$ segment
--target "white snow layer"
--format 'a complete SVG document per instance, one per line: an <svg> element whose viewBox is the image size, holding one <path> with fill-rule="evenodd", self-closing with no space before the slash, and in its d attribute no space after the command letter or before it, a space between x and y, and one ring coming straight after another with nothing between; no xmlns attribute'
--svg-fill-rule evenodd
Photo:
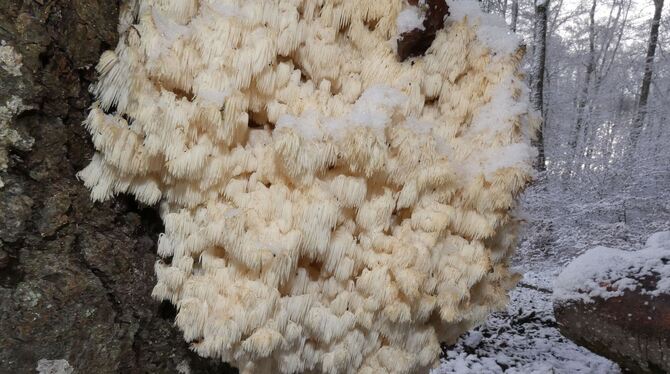
<svg viewBox="0 0 670 374"><path fill-rule="evenodd" d="M311 141L318 141L328 138L338 140L344 137L348 132L357 128L368 128L384 139L384 129L391 124L393 112L406 104L407 96L399 90L385 85L374 85L365 90L354 104L350 112L337 117L326 117L314 110L308 110L297 116L284 114L279 117L276 124L276 129L291 129L305 139ZM492 147L486 151L471 155L456 166L464 178L471 178L482 173L490 178L497 170L531 163L537 154L537 150L525 141L502 146ZM497 87L492 95L492 99L475 115L467 136L475 136L484 131L504 131L505 127L500 127L504 118L513 117L525 110L525 106L511 99L506 87ZM409 117L401 124L419 136L425 136L431 133L432 124L415 117ZM437 151L442 155L453 156L451 145L436 137Z"/></svg>
<svg viewBox="0 0 670 374"><path fill-rule="evenodd" d="M589 250L571 262L559 276L554 283L554 300L558 302L564 302L572 300L587 302L593 302L593 297L598 297L604 299L621 296L625 290L633 290L640 288L642 293L656 296L662 293L670 294L670 231L655 233L649 237L643 249L635 251L626 251L599 246ZM640 279L656 275L659 280L654 289L647 289L640 284Z"/></svg>
<svg viewBox="0 0 670 374"><path fill-rule="evenodd" d="M389 86L375 85L364 91L349 113L342 117L325 117L310 109L299 116L284 114L279 117L276 124L277 129L285 128L292 129L306 139L311 140L319 140L329 136L335 139L343 137L347 131L357 128L370 128L380 135L383 135L384 128L391 122L391 117L394 109L399 107L405 103L407 98L402 92ZM419 125L417 131L425 131Z"/></svg>
<svg viewBox="0 0 670 374"><path fill-rule="evenodd" d="M449 7L450 15L446 20L461 20L465 18L480 25L477 30L478 39L488 46L494 54L506 55L514 52L519 46L521 41L521 37L510 31L504 19L500 16L496 14L490 14L482 12L478 2L467 0L453 0L448 3Z"/></svg>
<svg viewBox="0 0 670 374"><path fill-rule="evenodd" d="M410 6L399 13L396 20L397 33L400 34L416 29L424 30L423 22L425 18L425 16L418 7Z"/></svg>

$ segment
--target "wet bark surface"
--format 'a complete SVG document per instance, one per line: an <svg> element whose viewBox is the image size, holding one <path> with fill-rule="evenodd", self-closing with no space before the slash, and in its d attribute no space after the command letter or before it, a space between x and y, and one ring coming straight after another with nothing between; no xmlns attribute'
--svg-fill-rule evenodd
<svg viewBox="0 0 670 374"><path fill-rule="evenodd" d="M622 296L605 299L595 298L593 303L574 301L554 305L555 317L561 333L581 345L618 363L622 368L635 373L670 373L670 295L664 294L653 296L644 293L639 290L625 291ZM641 279L642 284L648 289L655 289L656 277Z"/></svg>
<svg viewBox="0 0 670 374"><path fill-rule="evenodd" d="M76 173L87 164L94 152L88 134L81 124L92 99L87 87L96 79L94 67L102 51L116 45L119 2L104 0L5 0L0 3L0 39L5 47L11 46L19 59L19 74L6 66L6 61L0 61L0 105L9 116L9 128L26 141L9 145L8 169L0 172L4 185L0 190L0 373L34 373L40 359L66 359L76 373L185 373L231 372L228 367L213 360L205 360L192 353L173 323L176 309L168 303L158 303L149 296L155 281L154 268L157 235L164 229L154 208L138 206L130 197L122 196L106 203L91 203L87 189L76 179ZM5 110L8 102L21 98L22 104L15 112Z"/></svg>

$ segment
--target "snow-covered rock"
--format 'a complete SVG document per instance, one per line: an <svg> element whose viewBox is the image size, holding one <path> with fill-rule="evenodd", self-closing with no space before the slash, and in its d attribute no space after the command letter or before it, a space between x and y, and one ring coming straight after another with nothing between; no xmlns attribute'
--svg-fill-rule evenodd
<svg viewBox="0 0 670 374"><path fill-rule="evenodd" d="M559 303L573 301L593 302L593 298L608 299L612 297L622 296L626 290L633 291L637 290L641 293L657 296L663 293L670 294L670 231L655 233L649 237L643 249L636 251L619 250L600 246L589 250L571 262L559 276L554 283L554 300ZM649 287L642 287L645 279L656 276L659 280Z"/></svg>
<svg viewBox="0 0 670 374"><path fill-rule="evenodd" d="M643 249L635 251L627 251L601 247L592 248L577 258L559 275L554 284L554 313L561 333L577 343L613 360L634 372L670 372L670 231L656 233L649 237Z"/></svg>

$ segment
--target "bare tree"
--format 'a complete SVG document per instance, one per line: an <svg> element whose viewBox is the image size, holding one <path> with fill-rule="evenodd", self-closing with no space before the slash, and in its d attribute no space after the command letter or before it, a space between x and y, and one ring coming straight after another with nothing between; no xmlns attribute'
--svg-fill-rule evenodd
<svg viewBox="0 0 670 374"><path fill-rule="evenodd" d="M657 49L659 28L663 4L664 0L654 0L655 10L652 21L645 62L644 71L640 92L636 117L633 126L631 137L631 148L634 148L641 133L647 110L647 105L653 73L653 66L656 48Z"/></svg>
<svg viewBox="0 0 670 374"><path fill-rule="evenodd" d="M615 0L611 6L608 18L606 24L599 34L600 44L599 50L597 54L593 80L594 80L593 88L589 95L591 98L588 105L588 113L586 117L589 119L588 128L584 128L584 133L588 134L584 139L584 163L590 164L594 162L593 155L597 148L596 144L598 132L603 131L607 134L611 134L611 130L607 129L602 129L601 126L611 126L611 124L602 124L599 119L601 114L599 111L602 84L607 78L610 70L617 55L628 19L628 13L630 9L632 0L621 0L619 3ZM608 154L605 149L603 155ZM600 122L594 123L595 119Z"/></svg>
<svg viewBox="0 0 670 374"><path fill-rule="evenodd" d="M534 108L544 117L544 83L547 41L547 22L548 16L549 0L535 0L535 21L534 25L535 35L535 46L533 50L533 76L531 88L531 98ZM545 170L544 132L544 120L539 131L535 144L538 150L538 156L537 165L539 170Z"/></svg>
<svg viewBox="0 0 670 374"><path fill-rule="evenodd" d="M589 92L592 78L596 63L595 44L595 16L597 0L593 0L592 3L589 14L589 52L584 79L582 86L581 92L578 99L576 111L576 120L575 129L570 144L571 149L576 153L579 140L582 130L584 119L584 113L587 102L589 98Z"/></svg>
<svg viewBox="0 0 670 374"><path fill-rule="evenodd" d="M608 75L610 70L613 65L618 52L621 45L621 41L624 34L628 19L628 15L632 2L631 0L624 0L618 5L617 13L613 18L611 10L609 16L605 34L603 38L601 51L598 58L600 62L596 70L595 94L598 95L603 81ZM613 50L609 52L613 42L614 44Z"/></svg>
<svg viewBox="0 0 670 374"><path fill-rule="evenodd" d="M512 1L511 12L511 22L510 26L512 31L515 32L517 31L517 27L518 15L519 7L518 0L514 0Z"/></svg>

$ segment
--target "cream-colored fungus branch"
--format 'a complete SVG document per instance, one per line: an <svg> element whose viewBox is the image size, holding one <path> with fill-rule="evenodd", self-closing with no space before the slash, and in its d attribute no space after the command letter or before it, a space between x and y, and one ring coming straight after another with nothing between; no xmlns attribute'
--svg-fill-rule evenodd
<svg viewBox="0 0 670 374"><path fill-rule="evenodd" d="M198 354L226 361L246 372L268 373L279 372L375 373L424 371L438 362L441 341L453 342L459 335L505 305L516 278L507 267L515 242L517 222L512 214L517 195L531 177L533 152L529 141L534 125L527 106L527 92L517 67L522 54L515 36L509 35L503 22L480 12L475 1L450 1L451 15L424 56L399 62L395 54L398 15L410 5L398 0L140 0L121 14L119 46L103 54L97 67L101 78L93 90L98 100L85 121L98 151L80 175L95 200L108 199L119 193L129 193L145 204L159 204L166 231L158 241L157 283L152 294L177 305L176 324Z"/></svg>

